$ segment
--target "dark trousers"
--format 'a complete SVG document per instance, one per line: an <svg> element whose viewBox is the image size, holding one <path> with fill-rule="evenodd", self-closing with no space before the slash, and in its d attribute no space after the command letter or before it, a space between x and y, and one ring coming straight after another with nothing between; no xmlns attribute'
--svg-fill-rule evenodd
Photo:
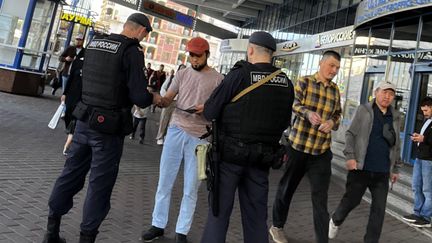
<svg viewBox="0 0 432 243"><path fill-rule="evenodd" d="M359 170L353 170L348 172L345 193L341 201L332 217L334 223L338 226L342 224L348 215L360 202L367 188L370 190L372 196L372 200L366 234L364 237L364 242L369 243L378 243L379 241L385 214L386 203L389 185L389 173L378 173Z"/></svg>
<svg viewBox="0 0 432 243"><path fill-rule="evenodd" d="M131 136L134 137L135 137L135 134L139 125L141 124L140 129L140 138L143 139L144 139L145 135L145 130L147 118L138 118L134 117L133 120L133 131Z"/></svg>
<svg viewBox="0 0 432 243"><path fill-rule="evenodd" d="M90 234L96 233L100 225L108 213L110 206L110 199L113 187L117 177L120 159L122 154L124 137L122 136L104 134L90 129L86 122L77 121L73 142L68 153L64 168L60 176L55 183L54 187L49 200L49 216L58 217L67 213L73 207L73 196L83 188L88 171L90 170L88 189L84 204L81 231Z"/></svg>
<svg viewBox="0 0 432 243"><path fill-rule="evenodd" d="M312 199L314 224L316 239L317 242L322 243L328 243L328 230L329 216L327 208L327 202L331 173L331 161L333 156L331 151L329 150L320 155L312 155L294 150L292 147L288 146L287 151L289 159L288 159L285 171L279 183L276 196L273 207L273 224L275 227L282 228L286 222L291 201L299 183L306 173L310 182Z"/></svg>
<svg viewBox="0 0 432 243"><path fill-rule="evenodd" d="M268 193L268 179L269 169L260 169L250 166L242 166L234 164L222 162L220 165L220 173L219 186L220 190L219 199L219 214L217 217L213 216L211 208L209 210L207 220L201 241L203 243L225 243L227 231L235 197L235 193L238 187L238 193L240 205L242 221L244 242L251 243L268 243L267 211Z"/></svg>

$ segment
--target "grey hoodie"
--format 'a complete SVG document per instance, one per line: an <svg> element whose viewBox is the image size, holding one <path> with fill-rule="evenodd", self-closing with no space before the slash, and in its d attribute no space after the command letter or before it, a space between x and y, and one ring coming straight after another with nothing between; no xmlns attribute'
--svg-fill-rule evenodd
<svg viewBox="0 0 432 243"><path fill-rule="evenodd" d="M371 103L360 105L357 110L350 126L346 133L346 139L344 153L347 160L354 159L357 161L357 169L363 169L365 159L370 135L372 129L374 114L372 106L375 101L374 99ZM391 106L389 108L391 111L393 118L393 126L396 133L396 143L390 150L390 172L397 174L398 172L398 168L402 166L400 155L400 122L401 118L400 113Z"/></svg>

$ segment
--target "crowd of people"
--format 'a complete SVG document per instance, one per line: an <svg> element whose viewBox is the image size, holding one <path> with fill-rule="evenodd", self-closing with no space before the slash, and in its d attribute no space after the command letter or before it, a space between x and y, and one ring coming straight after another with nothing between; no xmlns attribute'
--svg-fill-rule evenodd
<svg viewBox="0 0 432 243"><path fill-rule="evenodd" d="M160 161L160 169L151 226L140 235L144 242L150 242L164 235L167 224L173 186L180 168L183 163L183 195L175 229L177 243L188 242L187 237L193 221L199 185L196 146L209 143L203 138L212 122L217 125L217 157L216 163L218 171L214 186L223 189L209 201L208 214L201 243L225 243L236 191L240 202L244 243L269 243L269 234L275 243L288 243L283 227L288 219L290 204L301 179L306 175L310 182L316 243L325 243L336 237L346 217L359 203L367 188L372 192L372 203L364 242L373 243L379 242L384 217L389 184L397 181L401 164L399 135L401 116L392 104L396 93L396 86L388 81L377 84L375 98L368 103L359 106L346 135L345 153L348 172L346 190L336 210L330 215L326 204L331 176L331 162L333 155L331 150L332 132L338 129L342 112L339 89L333 80L339 72L341 57L337 52L330 50L323 53L316 73L301 77L293 83L282 71L272 65L272 57L276 49L276 40L268 33L259 30L250 36L247 48L247 61L238 61L225 77L207 64L210 53L209 43L201 37L193 37L186 45L190 66L182 65L166 74L162 64L156 72L151 67L151 62L144 66L144 56L139 42L153 30L146 16L135 12L127 20L121 33L98 37L90 41L87 47L74 55L62 99L66 102L68 134L72 134L65 147L66 162L63 171L56 181L49 200L49 214L44 243L66 242L59 234L61 218L71 209L74 195L83 188L86 175L90 171L88 190L84 205L79 243L95 242L99 227L109 211L111 193L117 177L125 136L135 139L135 133L139 131L140 143L144 141L146 119L156 107L162 108L156 142L163 146ZM413 178L415 197L414 213L403 218L419 227L430 227L432 208L430 186L432 133L432 99L427 97L420 105L426 119L423 128L410 136L420 151ZM267 225L267 212L270 168L281 161L279 139L288 126L288 145L282 148L285 165L273 203L271 227Z"/></svg>

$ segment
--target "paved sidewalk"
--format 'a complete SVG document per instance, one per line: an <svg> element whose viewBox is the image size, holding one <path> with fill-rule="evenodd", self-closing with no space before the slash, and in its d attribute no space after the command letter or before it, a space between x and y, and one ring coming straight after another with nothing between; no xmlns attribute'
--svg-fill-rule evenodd
<svg viewBox="0 0 432 243"><path fill-rule="evenodd" d="M59 175L64 163L64 157L61 152L66 137L61 123L55 131L46 127L59 102L59 97L46 94L41 97L18 96L0 92L0 242L16 242L20 243L33 242L40 242L43 237L48 209L47 201L55 179ZM151 115L147 127L147 132L144 145L140 145L137 140L126 139L119 175L112 197L111 211L101 227L97 242L111 243L124 242L138 242L142 230L150 226L155 193L158 179L158 166L161 148L155 144L159 111ZM291 243L305 243L314 242L311 202L308 181L304 180L300 185L294 198L285 231ZM432 240L421 233L387 214L380 242L431 242ZM361 242L366 228L369 205L363 201L360 206L351 213L344 225L337 240L330 242ZM63 219L61 230L68 242L78 242L82 203L85 192L84 190L76 196L74 208ZM207 215L207 194L203 182L199 194L199 199L192 228L188 238L194 243L200 242L200 238ZM164 243L173 242L176 218L182 194L181 183L176 183L172 197L171 214L165 237L155 242ZM240 212L236 203L227 238L228 243L243 242ZM342 195L344 189L332 181L329 193L329 211L334 210ZM269 202L268 208L270 221L272 204L281 171L271 171ZM182 176L178 176L178 182L182 182Z"/></svg>

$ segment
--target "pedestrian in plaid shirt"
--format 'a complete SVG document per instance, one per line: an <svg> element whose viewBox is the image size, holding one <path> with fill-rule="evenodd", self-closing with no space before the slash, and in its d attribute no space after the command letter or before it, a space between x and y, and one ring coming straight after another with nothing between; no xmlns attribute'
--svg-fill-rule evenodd
<svg viewBox="0 0 432 243"><path fill-rule="evenodd" d="M317 243L328 243L328 232L329 216L327 208L327 200L331 174L331 160L333 156L330 149L331 143L331 130L337 130L340 122L341 110L339 89L332 80L337 74L339 70L341 57L336 51L325 51L319 64L319 71L313 75L302 77L297 81L294 88L295 96L293 107L293 111L296 117L289 135L290 144L287 148L288 160L285 172L280 181L273 207L273 225L270 229L270 233L275 243L286 243L287 241L283 231L283 227L287 219L290 203L298 185L305 174L308 176L310 182L313 208L313 215L316 239Z"/></svg>

